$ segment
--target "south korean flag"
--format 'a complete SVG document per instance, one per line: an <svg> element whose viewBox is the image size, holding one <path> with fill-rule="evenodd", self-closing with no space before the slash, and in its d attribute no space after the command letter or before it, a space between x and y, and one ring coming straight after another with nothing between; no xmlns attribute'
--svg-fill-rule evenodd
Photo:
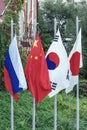
<svg viewBox="0 0 87 130"><path fill-rule="evenodd" d="M67 55L66 51L62 42L61 36L59 30L59 28L54 39L52 43L47 52L46 57L47 64L50 78L51 85L52 87L52 91L49 95L49 97L51 97L55 95L62 90L68 87L69 85L69 79L67 77L68 70L69 68L69 64Z"/></svg>

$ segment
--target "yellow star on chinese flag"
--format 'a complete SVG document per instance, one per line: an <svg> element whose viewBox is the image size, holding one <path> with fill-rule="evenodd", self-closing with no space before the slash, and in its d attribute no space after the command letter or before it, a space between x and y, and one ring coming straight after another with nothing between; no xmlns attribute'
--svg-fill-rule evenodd
<svg viewBox="0 0 87 130"><path fill-rule="evenodd" d="M38 58L38 56L33 57L35 58L36 61Z"/></svg>
<svg viewBox="0 0 87 130"><path fill-rule="evenodd" d="M38 47L37 42L38 44L38 40L34 40L36 41L34 42L33 47Z"/></svg>

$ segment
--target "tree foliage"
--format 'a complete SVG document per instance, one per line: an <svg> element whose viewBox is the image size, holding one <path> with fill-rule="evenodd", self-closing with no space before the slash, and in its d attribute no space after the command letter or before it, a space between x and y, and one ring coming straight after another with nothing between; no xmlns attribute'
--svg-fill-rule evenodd
<svg viewBox="0 0 87 130"><path fill-rule="evenodd" d="M78 14L79 12L80 23L79 23L82 28L82 41L83 55L83 68L81 72L83 76L83 77L87 79L87 28L86 30L87 26L87 4L85 4L79 9Z"/></svg>

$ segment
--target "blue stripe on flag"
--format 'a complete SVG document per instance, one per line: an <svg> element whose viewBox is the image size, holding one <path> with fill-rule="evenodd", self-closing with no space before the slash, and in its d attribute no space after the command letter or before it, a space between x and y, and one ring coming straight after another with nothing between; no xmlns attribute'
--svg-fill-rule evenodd
<svg viewBox="0 0 87 130"><path fill-rule="evenodd" d="M11 81L13 92L14 94L18 92L24 90L21 88L19 88L19 81L16 74L14 69L10 58L9 51L8 51L6 55L6 58L4 64L5 62L5 66L9 74L10 79Z"/></svg>

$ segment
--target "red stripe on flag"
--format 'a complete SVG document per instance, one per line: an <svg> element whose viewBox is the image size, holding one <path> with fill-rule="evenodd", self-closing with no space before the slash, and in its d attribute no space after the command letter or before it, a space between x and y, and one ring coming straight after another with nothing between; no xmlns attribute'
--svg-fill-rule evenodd
<svg viewBox="0 0 87 130"><path fill-rule="evenodd" d="M13 96L16 101L18 101L19 98L18 95L13 93L12 87L10 79L9 74L5 67L4 68L4 83L7 91Z"/></svg>

